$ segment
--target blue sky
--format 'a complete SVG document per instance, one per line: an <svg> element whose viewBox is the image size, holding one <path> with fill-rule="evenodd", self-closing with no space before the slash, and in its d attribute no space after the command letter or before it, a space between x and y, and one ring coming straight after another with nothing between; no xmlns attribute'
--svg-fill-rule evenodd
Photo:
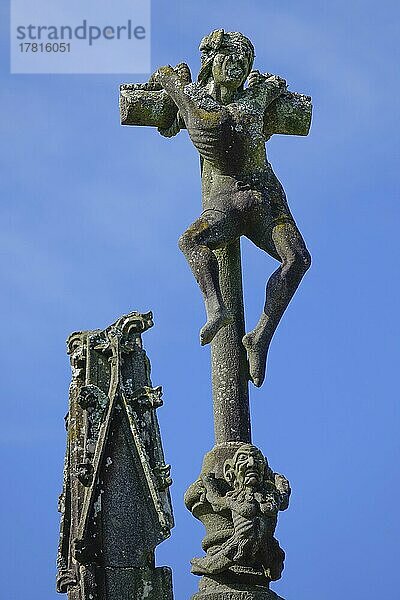
<svg viewBox="0 0 400 600"><path fill-rule="evenodd" d="M199 64L198 41L212 29L240 30L255 42L257 68L285 76L291 89L311 94L315 105L312 132L308 138L275 137L268 144L269 157L286 190L293 213L312 253L313 263L273 340L266 384L251 394L254 441L268 456L272 467L288 476L294 489L290 509L280 516L277 536L288 555L283 578L273 588L287 600L313 598L336 599L339 593L354 598L397 598L399 461L398 354L398 157L398 62L399 10L396 2L326 1L168 2L152 2L152 67L186 60L196 74ZM121 81L140 80L140 76L9 75L8 6L1 4L1 226L2 404L1 450L3 470L1 543L2 591L6 600L54 600L55 557L58 538L57 496L60 490L65 439L63 424L70 375L64 340L73 330L103 327L130 310L154 311L156 326L143 337L153 368L153 383L164 387L165 405L159 412L167 460L172 464L175 531L158 550L158 563L173 566L176 600L190 597L198 582L189 572L189 560L200 552L202 528L183 507L182 493L199 474L202 456L213 444L208 350L198 346L198 332L204 318L201 296L177 244L178 237L199 213L201 202L197 155L184 132L168 141L150 129L119 127L118 86ZM262 305L265 283L275 263L245 240L242 245L247 326L254 326Z"/></svg>

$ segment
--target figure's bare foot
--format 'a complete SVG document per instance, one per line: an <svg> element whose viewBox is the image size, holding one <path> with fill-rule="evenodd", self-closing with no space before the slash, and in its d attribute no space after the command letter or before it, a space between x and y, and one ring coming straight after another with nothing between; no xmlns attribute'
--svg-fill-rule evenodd
<svg viewBox="0 0 400 600"><path fill-rule="evenodd" d="M242 342L246 350L249 364L250 379L256 387L261 387L265 378L266 363L269 344L264 337L259 334L254 330L243 337Z"/></svg>
<svg viewBox="0 0 400 600"><path fill-rule="evenodd" d="M216 311L208 318L207 323L203 327L200 332L200 342L203 346L211 342L220 329L225 326L233 322L233 317L229 311L225 307Z"/></svg>

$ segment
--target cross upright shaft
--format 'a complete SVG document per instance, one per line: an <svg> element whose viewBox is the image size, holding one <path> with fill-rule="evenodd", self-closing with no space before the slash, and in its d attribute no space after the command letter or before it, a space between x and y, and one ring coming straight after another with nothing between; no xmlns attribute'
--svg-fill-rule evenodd
<svg viewBox="0 0 400 600"><path fill-rule="evenodd" d="M233 323L222 328L211 343L211 363L215 440L216 444L233 441L251 442L251 433L248 384L248 372L246 354L242 341L245 331L240 243L239 239L224 248L215 251L218 260L221 290L226 306L234 317Z"/></svg>

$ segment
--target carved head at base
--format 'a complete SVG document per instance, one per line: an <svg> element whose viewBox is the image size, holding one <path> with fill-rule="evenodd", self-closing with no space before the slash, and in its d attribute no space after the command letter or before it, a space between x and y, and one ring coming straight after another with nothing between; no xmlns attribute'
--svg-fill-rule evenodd
<svg viewBox="0 0 400 600"><path fill-rule="evenodd" d="M258 448L251 444L242 444L231 459L227 459L224 464L223 470L225 481L234 489L259 488L263 484L268 467L266 459Z"/></svg>

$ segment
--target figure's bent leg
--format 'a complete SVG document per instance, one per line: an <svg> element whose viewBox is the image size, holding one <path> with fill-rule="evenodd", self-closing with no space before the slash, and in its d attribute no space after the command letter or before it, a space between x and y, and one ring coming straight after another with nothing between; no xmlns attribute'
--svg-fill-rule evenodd
<svg viewBox="0 0 400 600"><path fill-rule="evenodd" d="M289 221L274 226L271 236L271 240L257 241L253 240L257 245L275 257L280 257L281 265L272 275L267 283L265 306L259 321L254 330L244 336L243 343L247 351L251 378L255 386L260 387L264 380L268 350L274 333L284 312L311 263L311 258L303 239L294 222Z"/></svg>
<svg viewBox="0 0 400 600"><path fill-rule="evenodd" d="M192 567L191 572L198 575L209 574L217 574L222 572L229 568L235 561L235 555L238 545L238 536L235 534L221 545L216 547L212 550L208 550L206 556L199 558L195 558L191 560Z"/></svg>
<svg viewBox="0 0 400 600"><path fill-rule="evenodd" d="M207 317L207 321L200 333L200 341L202 345L210 343L218 331L224 326L232 322L233 318L224 303L220 289L218 261L211 249L221 247L234 239L234 232L230 226L229 218L223 213L219 213L210 217L201 217L179 238L179 246L186 258L203 294Z"/></svg>
<svg viewBox="0 0 400 600"><path fill-rule="evenodd" d="M191 561L192 566L191 571L193 574L200 575L204 575L217 574L222 572L229 568L233 563L232 559L226 556L222 552L218 552L214 554L207 554L206 556L199 558L194 557Z"/></svg>

